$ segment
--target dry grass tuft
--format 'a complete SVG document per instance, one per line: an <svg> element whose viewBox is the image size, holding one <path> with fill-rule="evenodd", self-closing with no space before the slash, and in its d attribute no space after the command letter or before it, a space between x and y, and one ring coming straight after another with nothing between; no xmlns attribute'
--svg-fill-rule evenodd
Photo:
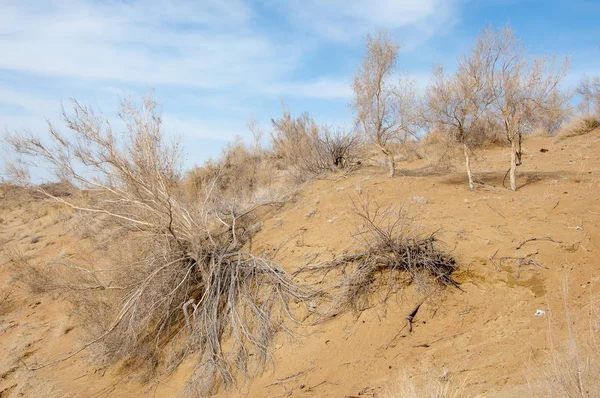
<svg viewBox="0 0 600 398"><path fill-rule="evenodd" d="M600 396L600 380L598 376L600 372L600 301L597 296L591 300L588 322L589 328L587 335L577 334L574 329L568 302L568 292L565 281L563 285L564 305L568 335L563 339L558 339L555 335L553 320L549 315L548 333L549 350L540 358L529 365L529 370L527 375L529 395L535 397L562 397L575 398Z"/></svg>
<svg viewBox="0 0 600 398"><path fill-rule="evenodd" d="M3 316L11 312L14 307L14 303L10 293L11 292L0 292L0 316Z"/></svg>
<svg viewBox="0 0 600 398"><path fill-rule="evenodd" d="M568 122L564 124L560 130L558 135L560 140L567 138L572 137L583 135L589 133L595 129L600 127L600 121L594 117L590 116L576 116Z"/></svg>
<svg viewBox="0 0 600 398"><path fill-rule="evenodd" d="M384 388L381 398L457 398L464 397L464 384L458 384L449 378L445 371L444 374L436 378L428 372L426 377L418 378L412 378L406 373L401 374L395 381Z"/></svg>

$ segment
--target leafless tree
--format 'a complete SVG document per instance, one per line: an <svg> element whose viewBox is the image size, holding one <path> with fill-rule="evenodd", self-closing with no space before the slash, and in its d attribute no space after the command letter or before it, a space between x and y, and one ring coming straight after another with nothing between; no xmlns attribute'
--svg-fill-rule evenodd
<svg viewBox="0 0 600 398"><path fill-rule="evenodd" d="M581 100L578 106L578 110L586 116L595 115L596 118L600 118L600 77L591 78L588 76L584 76L577 87L577 94L581 95Z"/></svg>
<svg viewBox="0 0 600 398"><path fill-rule="evenodd" d="M432 82L426 93L426 108L425 117L429 123L444 126L454 140L462 146L465 158L465 163L470 190L475 190L471 169L470 159L473 143L479 140L478 134L482 134L485 130L480 128L481 121L485 115L492 98L489 83L489 73L491 62L489 50L479 38L472 48L470 54L459 58L457 71L451 75L444 74L443 67L439 66L434 71Z"/></svg>
<svg viewBox="0 0 600 398"><path fill-rule="evenodd" d="M354 96L351 106L354 111L358 128L368 139L376 145L387 158L389 170L389 176L393 177L395 173L395 165L393 153L390 147L391 142L401 142L413 132L418 117L416 96L413 82L406 78L401 78L396 85L391 82L396 66L399 45L393 41L385 31L381 31L376 34L367 36L367 50L363 58L361 66L355 74L353 85Z"/></svg>
<svg viewBox="0 0 600 398"><path fill-rule="evenodd" d="M516 167L522 163L522 144L523 134L532 130L544 112L552 107L556 99L555 94L559 84L566 74L568 63L567 58L558 66L554 58L545 56L531 59L526 58L523 42L515 36L514 32L510 27L495 31L490 28L484 29L478 40L489 49L492 65L490 72L490 85L493 96L492 107L493 113L503 126L507 141L511 144L510 186L512 190L516 190Z"/></svg>
<svg viewBox="0 0 600 398"><path fill-rule="evenodd" d="M555 89L550 95L544 108L540 110L540 113L535 122L536 126L551 136L555 136L560 129L573 115L573 108L569 103L573 93L573 90L563 90Z"/></svg>

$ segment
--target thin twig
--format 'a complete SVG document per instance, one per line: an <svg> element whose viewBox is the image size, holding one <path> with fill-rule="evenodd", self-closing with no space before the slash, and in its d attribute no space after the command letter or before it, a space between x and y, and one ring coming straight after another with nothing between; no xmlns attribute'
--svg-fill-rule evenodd
<svg viewBox="0 0 600 398"><path fill-rule="evenodd" d="M489 203L486 203L487 206L492 210L503 218L505 218L505 216L491 206L490 207Z"/></svg>
<svg viewBox="0 0 600 398"><path fill-rule="evenodd" d="M462 332L456 334L439 338L428 343L425 343L413 346L414 348L423 347L427 348L431 346L430 345L434 343L442 340L452 338L461 335L465 334L467 332Z"/></svg>
<svg viewBox="0 0 600 398"><path fill-rule="evenodd" d="M496 255L500 249L497 249L492 256L489 256L488 258L496 267L498 271L502 271L501 267L494 261L494 259Z"/></svg>
<svg viewBox="0 0 600 398"><path fill-rule="evenodd" d="M314 370L314 367L312 367L308 369L294 374L278 380L272 383L265 386L265 388L286 383L303 375Z"/></svg>

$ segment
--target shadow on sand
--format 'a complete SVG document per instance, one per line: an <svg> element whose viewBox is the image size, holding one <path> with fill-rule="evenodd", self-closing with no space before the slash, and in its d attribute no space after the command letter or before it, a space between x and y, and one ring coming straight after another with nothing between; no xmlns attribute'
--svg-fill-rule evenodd
<svg viewBox="0 0 600 398"><path fill-rule="evenodd" d="M538 182L546 180L559 180L567 177L573 179L576 177L576 173L565 171L553 171L549 172L541 171L530 171L520 172L517 169L517 189L519 189ZM506 172L507 171L498 171L496 172L478 172L473 175L475 181L488 185L498 187L502 187ZM456 173L456 172L443 179L443 183L451 185L468 184L466 173ZM506 176L505 185L509 187L509 180Z"/></svg>

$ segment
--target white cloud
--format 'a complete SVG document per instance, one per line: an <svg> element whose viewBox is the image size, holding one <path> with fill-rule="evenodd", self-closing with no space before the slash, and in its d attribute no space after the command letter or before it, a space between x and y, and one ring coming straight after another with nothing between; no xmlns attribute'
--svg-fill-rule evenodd
<svg viewBox="0 0 600 398"><path fill-rule="evenodd" d="M319 34L329 39L339 41L351 41L368 33L381 28L393 31L403 31L402 43L412 47L414 40L422 41L429 37L438 30L444 29L446 23L452 20L455 14L459 0L332 0L328 1L320 0L295 0L289 4L298 20Z"/></svg>
<svg viewBox="0 0 600 398"><path fill-rule="evenodd" d="M144 93L151 87L157 87L157 100L165 103L164 124L168 132L196 139L231 140L238 135L247 135L246 122L251 117L267 120L272 116L261 113L277 108L276 102L282 97L327 99L336 102L337 113L321 108L316 113L325 120L329 119L327 111L342 119L347 116L338 111L351 99L351 75L334 76L339 71L327 69L327 59L311 59L319 65L308 63L309 51L321 50L332 44L353 51L363 44L358 38L377 28L387 28L403 44L413 48L443 27L455 14L457 0L293 0L289 3L262 1L261 8L271 8L268 13L276 27L264 22L264 16L246 0L51 0L0 0L0 128L45 130L44 116L60 123L60 101L75 97L112 117L120 99L127 93Z"/></svg>
<svg viewBox="0 0 600 398"><path fill-rule="evenodd" d="M321 78L313 81L303 82L294 82L276 83L260 88L262 92L269 95L312 98L331 99L337 99L348 100L352 95L351 82L347 79L339 79Z"/></svg>
<svg viewBox="0 0 600 398"><path fill-rule="evenodd" d="M170 113L163 113L162 118L163 124L170 135L177 136L183 136L197 138L203 138L221 141L232 141L238 136L248 135L247 130L245 126L246 122L241 120L236 122L217 120L203 120L191 117L184 117Z"/></svg>
<svg viewBox="0 0 600 398"><path fill-rule="evenodd" d="M288 67L287 61L279 63L276 55L283 50L266 37L248 30L245 24L249 17L249 9L238 1L175 2L171 1L97 2L77 0L47 3L39 1L28 2L14 1L0 7L0 68L41 75L155 85L168 84L215 88L242 84L249 79L267 76L279 77Z"/></svg>

